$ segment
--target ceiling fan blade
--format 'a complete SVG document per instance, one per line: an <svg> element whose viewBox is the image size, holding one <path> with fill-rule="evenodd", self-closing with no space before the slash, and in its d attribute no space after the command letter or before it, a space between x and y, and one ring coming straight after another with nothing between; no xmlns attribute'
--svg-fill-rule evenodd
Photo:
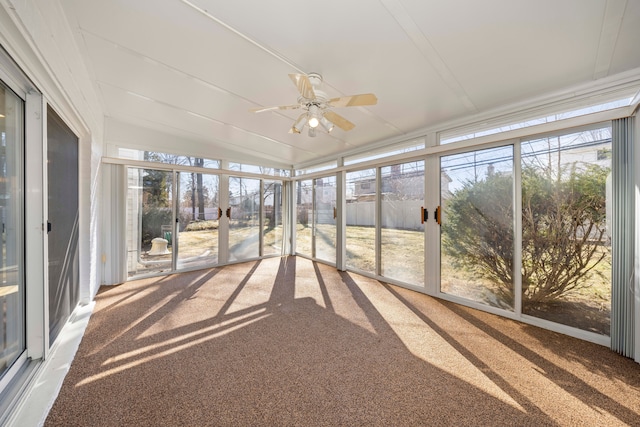
<svg viewBox="0 0 640 427"><path fill-rule="evenodd" d="M300 93L304 98L309 99L314 99L316 96L311 83L309 79L306 75L302 74L289 74L289 76Z"/></svg>
<svg viewBox="0 0 640 427"><path fill-rule="evenodd" d="M370 105L375 105L377 102L377 98L374 94L370 93L368 94L363 94L347 96L336 98L329 100L328 105L335 107L363 106Z"/></svg>
<svg viewBox="0 0 640 427"><path fill-rule="evenodd" d="M264 107L259 107L250 109L249 111L252 112L258 113L267 111L278 110L283 110L296 109L300 108L300 104L297 104L293 105L280 106Z"/></svg>
<svg viewBox="0 0 640 427"><path fill-rule="evenodd" d="M323 115L325 118L343 130L348 131L354 128L356 126L351 122L345 118L339 115L332 111L325 111Z"/></svg>

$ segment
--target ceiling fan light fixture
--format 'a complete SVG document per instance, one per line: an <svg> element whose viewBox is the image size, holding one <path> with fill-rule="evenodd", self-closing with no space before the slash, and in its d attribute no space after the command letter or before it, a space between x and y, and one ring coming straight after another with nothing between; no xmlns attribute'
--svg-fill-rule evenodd
<svg viewBox="0 0 640 427"><path fill-rule="evenodd" d="M300 115L294 124L291 129L291 133L296 133L300 134L303 129L307 119L305 114Z"/></svg>
<svg viewBox="0 0 640 427"><path fill-rule="evenodd" d="M316 136L316 128L321 125L324 132L330 133L336 126L345 132L353 129L355 125L342 116L332 111L332 107L359 107L377 104L377 97L372 93L343 96L329 99L326 93L321 90L322 76L316 73L299 74L289 74L289 77L296 87L300 95L297 100L298 104L252 108L248 110L256 113L268 111L281 110L300 109L304 111L296 120L288 133L301 133L305 126L309 125L309 136Z"/></svg>
<svg viewBox="0 0 640 427"><path fill-rule="evenodd" d="M333 123L324 117L323 116L320 120L320 123L327 133L330 133L334 128L335 127Z"/></svg>
<svg viewBox="0 0 640 427"><path fill-rule="evenodd" d="M319 125L320 121L319 107L316 105L311 105L308 110L309 114L308 124L311 128L315 128Z"/></svg>

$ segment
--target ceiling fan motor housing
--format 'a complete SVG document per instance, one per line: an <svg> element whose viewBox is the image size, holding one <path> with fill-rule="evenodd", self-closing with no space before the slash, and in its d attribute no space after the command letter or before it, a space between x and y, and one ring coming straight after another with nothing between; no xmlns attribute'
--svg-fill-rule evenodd
<svg viewBox="0 0 640 427"><path fill-rule="evenodd" d="M321 75L317 73L310 73L306 75L314 89L315 90L322 83L323 79Z"/></svg>

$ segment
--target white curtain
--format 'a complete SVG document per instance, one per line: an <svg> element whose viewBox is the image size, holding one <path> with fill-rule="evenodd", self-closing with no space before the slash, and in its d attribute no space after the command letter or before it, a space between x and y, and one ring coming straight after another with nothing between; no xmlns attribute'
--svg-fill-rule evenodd
<svg viewBox="0 0 640 427"><path fill-rule="evenodd" d="M101 260L102 266L102 273L101 284L111 285L125 282L127 278L126 229L125 231L126 217L127 176L125 166L113 164L103 164L103 194L105 198L103 202L103 211L104 224L102 237L103 249Z"/></svg>
<svg viewBox="0 0 640 427"><path fill-rule="evenodd" d="M295 217L292 213L292 206L291 201L293 200L292 195L293 182L289 181L283 181L282 202L282 214L283 232L282 241L281 256L286 256L291 254L291 238L292 222Z"/></svg>

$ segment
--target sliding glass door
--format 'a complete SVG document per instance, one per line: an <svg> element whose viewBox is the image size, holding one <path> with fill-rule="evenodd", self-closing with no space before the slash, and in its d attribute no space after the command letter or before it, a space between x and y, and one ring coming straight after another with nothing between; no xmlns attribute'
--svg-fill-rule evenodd
<svg viewBox="0 0 640 427"><path fill-rule="evenodd" d="M0 379L25 350L25 327L24 234L24 196L24 151L24 102L0 81L0 218L2 222L0 246Z"/></svg>
<svg viewBox="0 0 640 427"><path fill-rule="evenodd" d="M425 201L424 159L374 168L350 171L345 174L346 204L345 202L346 216L345 232L346 236L345 259L347 268L422 287L425 283L425 228L422 214Z"/></svg>
<svg viewBox="0 0 640 427"><path fill-rule="evenodd" d="M238 261L256 258L260 256L260 233L261 197L261 180L259 179L240 177L229 177L229 206L228 210L229 224L229 238L228 242L229 254L229 261Z"/></svg>
<svg viewBox="0 0 640 427"><path fill-rule="evenodd" d="M315 258L331 263L335 263L336 255L336 176L330 176L328 177L318 178L314 180L314 190L315 196L313 216L314 224L314 234Z"/></svg>
<svg viewBox="0 0 640 427"><path fill-rule="evenodd" d="M380 274L385 277L412 284L423 286L425 277L424 224L422 213L425 195L424 188L424 160L382 167L380 171L381 187L380 215L381 221L381 243Z"/></svg>
<svg viewBox="0 0 640 427"><path fill-rule="evenodd" d="M127 234L127 263L129 276L170 271L172 267L172 258L173 252L171 243L174 220L173 211L173 173L168 171L148 169L128 168L127 216L126 220Z"/></svg>
<svg viewBox="0 0 640 427"><path fill-rule="evenodd" d="M508 146L441 157L441 258L440 286L441 292L461 297L484 304L509 310L514 310L514 211L513 146Z"/></svg>
<svg viewBox="0 0 640 427"><path fill-rule="evenodd" d="M312 246L313 224L312 220L313 208L313 180L302 180L296 182L296 253L302 255L313 257Z"/></svg>
<svg viewBox="0 0 640 427"><path fill-rule="evenodd" d="M329 176L310 180L304 180L296 182L296 253L334 264L336 259L336 221L337 217L336 204L336 176Z"/></svg>
<svg viewBox="0 0 640 427"><path fill-rule="evenodd" d="M377 186L376 169L372 168L346 173L346 192L347 196L346 211L346 266L351 269L374 274L376 273L376 214Z"/></svg>
<svg viewBox="0 0 640 427"><path fill-rule="evenodd" d="M550 136L522 141L521 169L522 173L522 313L603 335L609 335L611 306L611 160L612 146L610 125L599 128Z"/></svg>
<svg viewBox="0 0 640 427"><path fill-rule="evenodd" d="M283 186L282 181L268 180L263 180L263 212L262 219L263 223L262 227L263 243L262 255L280 255L282 252L283 238L283 214L282 210L283 192Z"/></svg>
<svg viewBox="0 0 640 427"><path fill-rule="evenodd" d="M219 175L190 172L178 172L178 178L179 187L177 201L178 207L177 220L177 230L175 230L176 268L179 269L218 264L219 197ZM169 246L173 243L172 238L174 231L169 225L162 231Z"/></svg>
<svg viewBox="0 0 640 427"><path fill-rule="evenodd" d="M442 207L440 291L446 294L597 334L607 336L610 332L611 292L611 152L611 126L606 126L574 130L518 141L514 145L466 152L441 157L441 203Z"/></svg>
<svg viewBox="0 0 640 427"><path fill-rule="evenodd" d="M128 174L126 233L129 277L211 266L232 262L254 259L264 255L280 255L283 242L283 184L281 180L251 178L190 171L174 171L129 167Z"/></svg>

